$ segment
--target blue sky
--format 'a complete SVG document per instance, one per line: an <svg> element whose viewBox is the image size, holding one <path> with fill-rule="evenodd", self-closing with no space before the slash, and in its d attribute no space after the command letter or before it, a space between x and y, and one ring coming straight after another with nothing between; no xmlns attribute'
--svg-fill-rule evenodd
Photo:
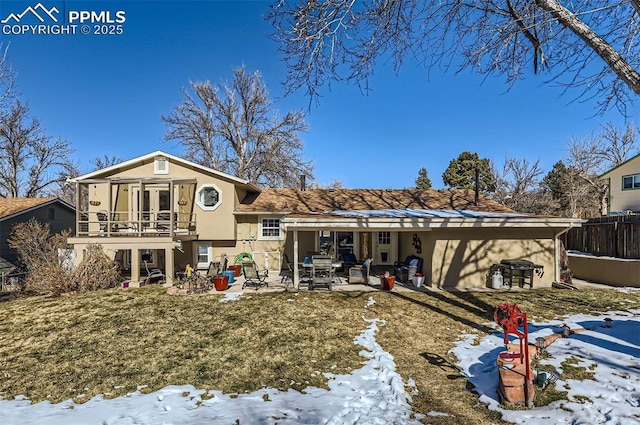
<svg viewBox="0 0 640 425"><path fill-rule="evenodd" d="M349 188L400 188L413 186L419 169L426 167L435 187L443 187L441 176L451 160L467 149L501 164L506 155L540 160L545 171L564 156L567 140L597 132L606 121L622 126L625 119L615 111L598 116L595 102L571 102L577 91L561 96L561 89L542 85L544 77L531 75L508 91L503 77L486 77L468 72L461 73L428 71L408 60L398 74L382 63L370 85L373 90L365 95L352 84L335 84L323 90L319 105L311 104L302 92L282 99L286 70L277 52L277 45L268 36L272 28L262 19L268 8L267 1L41 1L44 6L61 10L126 11L122 35L0 35L1 42L10 43L9 60L18 73L17 83L23 100L30 103L32 114L39 117L50 135L71 141L82 172L91 171L89 159L103 154L128 159L159 149L179 155L182 149L174 143L163 141L165 126L159 116L170 113L181 100L181 88L193 81L232 79L232 69L244 63L249 71L260 70L280 111L305 109L310 130L304 137L306 157L314 161L316 178L321 185L338 178ZM39 2L0 1L0 20ZM639 111L631 108L629 120L638 124Z"/></svg>

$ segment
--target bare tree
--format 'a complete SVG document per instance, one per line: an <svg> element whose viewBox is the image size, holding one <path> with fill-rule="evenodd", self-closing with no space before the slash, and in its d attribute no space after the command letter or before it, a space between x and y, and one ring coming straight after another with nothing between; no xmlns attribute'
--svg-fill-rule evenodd
<svg viewBox="0 0 640 425"><path fill-rule="evenodd" d="M543 172L539 164L539 160L532 162L525 158L506 157L503 166L502 172L496 172L497 188L494 198L503 204L516 211L530 213L546 213L545 203L543 192L540 188L540 178Z"/></svg>
<svg viewBox="0 0 640 425"><path fill-rule="evenodd" d="M621 110L640 93L640 46L637 41L640 31L640 0L612 2L604 0L573 2L553 0L508 0L501 2L489 0L472 1L460 0L427 1L395 0L378 0L361 4L353 0L335 0L300 2L280 0L272 6L268 19L275 28L274 38L279 41L289 72L286 85L292 90L304 87L312 97L318 95L318 88L332 81L351 80L366 85L374 70L377 59L392 60L397 71L408 56L428 66L456 67L460 70L468 68L483 74L503 74L509 85L524 77L528 68L535 73L544 73L547 81L578 88L581 92L577 97L597 98L602 110L615 106Z"/></svg>
<svg viewBox="0 0 640 425"><path fill-rule="evenodd" d="M633 156L640 153L640 147L637 142L638 129L631 123L626 124L624 131L619 130L613 123L608 123L603 126L603 132L601 136L601 147L599 156L603 159L609 168L615 167L621 164Z"/></svg>
<svg viewBox="0 0 640 425"><path fill-rule="evenodd" d="M338 178L334 178L329 180L326 184L322 184L316 181L312 181L309 185L309 187L316 189L344 189L345 187L344 183L339 179Z"/></svg>
<svg viewBox="0 0 640 425"><path fill-rule="evenodd" d="M69 170L74 167L68 157L73 151L69 143L61 139L54 139L46 135L43 127L37 118L29 118L29 106L17 100L12 105L9 110L0 112L0 196L7 197L33 197L41 195L57 183L64 181Z"/></svg>
<svg viewBox="0 0 640 425"><path fill-rule="evenodd" d="M188 158L209 167L270 187L295 187L303 174L312 178L312 165L302 158L303 143L299 134L308 130L303 111L288 112L281 117L274 108L266 86L258 72L247 73L244 66L234 69L234 78L232 83L223 82L216 87L207 81L203 83L190 82L191 91L183 89L184 100L170 115L161 118L168 125L164 140L176 140L182 145Z"/></svg>
<svg viewBox="0 0 640 425"><path fill-rule="evenodd" d="M3 43L0 43L0 109L3 110L9 107L11 101L14 97L15 72L9 64L7 60L8 46L5 47Z"/></svg>
<svg viewBox="0 0 640 425"><path fill-rule="evenodd" d="M93 166L94 170L98 170L112 166L119 163L124 162L124 160L120 158L115 156L110 156L106 154L102 156L98 156L91 159L90 162Z"/></svg>

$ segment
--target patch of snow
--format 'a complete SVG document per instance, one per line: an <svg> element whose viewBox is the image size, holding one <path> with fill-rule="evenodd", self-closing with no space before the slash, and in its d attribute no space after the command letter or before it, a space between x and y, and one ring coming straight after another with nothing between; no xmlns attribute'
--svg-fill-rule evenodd
<svg viewBox="0 0 640 425"><path fill-rule="evenodd" d="M506 410L499 404L497 356L504 348L503 333L497 333L478 339L478 335L464 335L451 352L457 356L463 373L475 387L481 401L488 405L489 409L501 412L504 420L513 423L532 425L573 424L640 424L640 334L637 330L640 326L639 311L626 312L610 312L604 315L571 315L564 320L529 324L529 342L534 344L535 338L558 332L562 323L566 323L571 329L584 328L584 332L574 334L568 338L561 338L546 348L550 358L542 359L540 363L554 366L558 372L562 372L562 362L570 358L576 359L579 366L593 368L594 379L582 381L557 379L556 386L561 390L568 392L568 400L554 402L546 406L525 410ZM604 327L604 317L613 318L613 326L609 329Z"/></svg>
<svg viewBox="0 0 640 425"><path fill-rule="evenodd" d="M237 293L225 293L224 297L221 298L219 302L226 302L235 301L239 299L242 295L244 293L240 292L235 292Z"/></svg>

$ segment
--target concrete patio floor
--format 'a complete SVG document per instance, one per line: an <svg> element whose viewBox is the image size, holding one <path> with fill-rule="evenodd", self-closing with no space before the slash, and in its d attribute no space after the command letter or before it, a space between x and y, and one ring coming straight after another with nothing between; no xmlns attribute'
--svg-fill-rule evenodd
<svg viewBox="0 0 640 425"><path fill-rule="evenodd" d="M231 285L224 291L217 291L213 289L207 293L212 294L236 293L243 292L247 293L282 292L294 292L298 291L290 280L283 282L282 277L276 271L272 275L267 278L268 286L262 286L257 289L252 286L242 288L243 284L245 280L243 276L236 277ZM423 286L417 287L410 283L405 283L396 281L391 292L421 292L444 291L456 291L469 292L474 291L499 292L531 290L529 287L521 288L515 286L511 289L505 288L496 289L488 288L443 288ZM337 292L346 291L355 291L368 292L385 291L380 283L378 276L369 276L369 284L357 283L348 284L346 277L341 277L341 282L332 284L332 290ZM611 286L587 282L576 279L574 281L575 289L614 289ZM180 290L173 286L167 285L169 293L176 294L188 294L186 289ZM300 286L299 291L309 291L307 284L303 283ZM317 288L313 291L327 291L327 288ZM534 289L539 289L534 286Z"/></svg>

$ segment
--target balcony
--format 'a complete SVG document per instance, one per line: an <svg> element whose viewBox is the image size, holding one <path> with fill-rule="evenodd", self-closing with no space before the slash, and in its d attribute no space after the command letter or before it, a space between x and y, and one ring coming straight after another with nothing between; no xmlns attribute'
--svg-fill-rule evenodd
<svg viewBox="0 0 640 425"><path fill-rule="evenodd" d="M143 237L196 235L196 215L169 211L151 212L143 212L137 217L129 218L129 213L98 211L81 211L77 227L77 237L129 237L136 236Z"/></svg>

